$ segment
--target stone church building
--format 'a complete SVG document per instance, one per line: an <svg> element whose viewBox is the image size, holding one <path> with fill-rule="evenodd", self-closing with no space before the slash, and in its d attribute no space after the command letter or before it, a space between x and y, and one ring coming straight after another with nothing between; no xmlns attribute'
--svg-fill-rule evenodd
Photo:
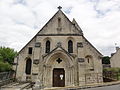
<svg viewBox="0 0 120 90"><path fill-rule="evenodd" d="M76 19L73 19L72 23L62 11L60 7L59 8L59 9L55 14L42 28L25 46L21 49L14 61L17 65L13 67L16 71L16 76L17 80L22 81L29 81L36 82L36 80L40 80L42 86L49 87L55 87L74 86L78 86L87 84L92 83L99 83L103 82L102 75L102 65L101 60L102 54L84 37L83 32L75 20Z"/></svg>

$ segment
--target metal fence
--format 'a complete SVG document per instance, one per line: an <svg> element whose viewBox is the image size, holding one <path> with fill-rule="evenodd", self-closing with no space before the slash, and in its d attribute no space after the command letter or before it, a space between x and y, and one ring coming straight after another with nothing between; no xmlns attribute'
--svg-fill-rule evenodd
<svg viewBox="0 0 120 90"><path fill-rule="evenodd" d="M13 81L15 77L15 73L12 71L8 71L10 72L1 72L0 75L0 86L4 85Z"/></svg>
<svg viewBox="0 0 120 90"><path fill-rule="evenodd" d="M120 73L118 72L106 71L104 71L103 74L103 78L109 79L109 80L113 81L120 80Z"/></svg>
<svg viewBox="0 0 120 90"><path fill-rule="evenodd" d="M14 72L10 71L11 72L1 72L0 75L0 82L4 80L8 80L9 79L14 78Z"/></svg>

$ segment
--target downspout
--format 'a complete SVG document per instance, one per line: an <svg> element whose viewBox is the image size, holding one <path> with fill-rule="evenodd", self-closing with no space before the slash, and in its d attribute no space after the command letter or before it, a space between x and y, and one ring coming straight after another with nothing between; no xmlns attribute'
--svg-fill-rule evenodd
<svg viewBox="0 0 120 90"><path fill-rule="evenodd" d="M15 80L16 78L17 70L18 66L18 62L19 56L17 56L17 61L16 65L15 76Z"/></svg>

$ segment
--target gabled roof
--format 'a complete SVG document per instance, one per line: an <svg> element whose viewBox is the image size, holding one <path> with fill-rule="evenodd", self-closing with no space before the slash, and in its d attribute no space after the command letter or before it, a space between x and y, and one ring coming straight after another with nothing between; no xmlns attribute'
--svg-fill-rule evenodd
<svg viewBox="0 0 120 90"><path fill-rule="evenodd" d="M74 58L75 58L72 54L68 53L65 49L60 46L58 46L55 48L50 52L43 56L44 57L48 56L49 55L58 50L60 50L67 54L70 58L70 56Z"/></svg>
<svg viewBox="0 0 120 90"><path fill-rule="evenodd" d="M39 32L38 35L54 34L64 34L62 33L67 34L76 34L83 35L82 31L77 23L75 26L74 23L71 22L63 12L59 9L55 14L43 27ZM61 33L57 33L57 31L58 25L57 27L58 21L57 22L58 18L61 18L62 19L61 23L62 21L61 25L62 23L61 29L62 29ZM66 28L63 27L66 26ZM72 31L67 31L70 30Z"/></svg>
<svg viewBox="0 0 120 90"><path fill-rule="evenodd" d="M49 26L50 23L54 18L59 18L59 15L63 16L70 25L71 26L74 28L75 31L72 32L73 34L70 33L70 34L66 34L66 35L80 35L80 36L83 36L87 40L83 35L82 31L80 27L74 18L72 22L67 17L60 9L54 15L40 30L18 53L19 54L31 41L34 40L36 36L43 35L43 36L46 35L46 32L44 32L46 29L45 28ZM88 41L92 47L95 48L95 49L100 55L103 55ZM61 33L56 35L63 35ZM48 34L48 35L51 35L51 34ZM48 29L49 30L49 28ZM53 22L54 23L54 22ZM51 27L51 26L50 26ZM51 31L50 31L51 32ZM69 32L68 32L69 33ZM64 51L65 51L65 50Z"/></svg>
<svg viewBox="0 0 120 90"><path fill-rule="evenodd" d="M81 30L78 29L74 24L75 23L72 23L64 13L59 9L49 21L39 30L41 31L38 31L38 33L25 45L18 53L18 54L31 42L35 37L40 35L44 36L46 34L41 34L41 33L44 29L50 22L56 15L60 13L66 18L68 22L76 28L77 34L74 35L83 35L83 32L82 34ZM75 34L70 34L73 35ZM61 33L60 35L62 35ZM70 35L69 33L68 35Z"/></svg>
<svg viewBox="0 0 120 90"><path fill-rule="evenodd" d="M85 40L85 41L89 43L90 47L91 45L93 49L94 48L97 53L102 57L103 56L92 44L83 36L82 36Z"/></svg>

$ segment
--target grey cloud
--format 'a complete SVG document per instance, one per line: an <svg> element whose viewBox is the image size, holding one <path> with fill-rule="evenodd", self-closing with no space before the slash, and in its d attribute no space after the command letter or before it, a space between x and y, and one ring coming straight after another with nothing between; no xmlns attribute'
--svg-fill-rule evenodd
<svg viewBox="0 0 120 90"><path fill-rule="evenodd" d="M118 0L108 0L64 0L64 2L61 0L17 0L16 4L14 0L1 0L0 3L0 46L3 45L11 47L15 49L15 50L19 50L33 37L48 20L54 15L57 10L57 6L61 5L63 8L62 10L66 12L66 14L70 19L75 18L78 23L83 30L83 32L85 36L93 45L105 55L110 55L110 53L114 52L114 43L118 43L119 46L120 44L120 35L119 37L120 29L120 24L119 26L120 20L120 14L119 9L120 1Z"/></svg>

